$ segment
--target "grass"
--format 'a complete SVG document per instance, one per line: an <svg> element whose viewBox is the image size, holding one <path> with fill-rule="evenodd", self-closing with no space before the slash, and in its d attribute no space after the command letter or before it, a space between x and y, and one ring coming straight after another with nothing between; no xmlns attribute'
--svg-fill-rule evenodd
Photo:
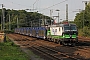
<svg viewBox="0 0 90 60"><path fill-rule="evenodd" d="M28 56L23 52L21 51L23 50L20 50L19 46L16 45L8 39L7 40L7 41L3 43L0 43L0 60L29 60Z"/></svg>

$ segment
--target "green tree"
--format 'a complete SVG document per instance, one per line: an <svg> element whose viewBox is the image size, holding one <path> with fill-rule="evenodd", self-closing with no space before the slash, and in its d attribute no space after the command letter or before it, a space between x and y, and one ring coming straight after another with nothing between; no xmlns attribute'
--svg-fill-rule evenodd
<svg viewBox="0 0 90 60"><path fill-rule="evenodd" d="M18 19L19 27L30 27L31 26L31 22L32 22L32 26L39 26L40 23L41 25L41 20L45 20L46 19L47 21L49 19L48 23L50 23L50 17L44 15L37 12L28 12L24 10L15 10L11 9L13 10L8 9L4 9L5 17L5 26L7 31L9 28L9 15L10 17L11 25L10 23L11 27L12 30L17 27L17 17ZM2 16L1 18L2 13L2 9L0 9L0 22L1 24L1 20ZM43 19L43 18L44 18L44 19Z"/></svg>
<svg viewBox="0 0 90 60"><path fill-rule="evenodd" d="M82 27L86 26L90 28L90 2L85 8L85 10L84 10L79 13L77 13L75 18L74 22L77 24L78 28L84 28Z"/></svg>
<svg viewBox="0 0 90 60"><path fill-rule="evenodd" d="M76 14L74 21L78 27L80 37L81 36L89 36L90 34L89 30L90 32L90 4L89 2L85 8L85 10L83 10L79 13Z"/></svg>

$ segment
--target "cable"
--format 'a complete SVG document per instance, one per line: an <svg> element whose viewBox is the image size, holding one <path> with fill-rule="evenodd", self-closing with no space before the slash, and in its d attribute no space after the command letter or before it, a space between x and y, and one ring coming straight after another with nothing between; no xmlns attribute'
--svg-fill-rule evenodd
<svg viewBox="0 0 90 60"><path fill-rule="evenodd" d="M33 4L33 11L37 9L34 9L34 4L38 2L40 0L36 0Z"/></svg>
<svg viewBox="0 0 90 60"><path fill-rule="evenodd" d="M57 5L65 2L69 0L65 0L63 1L58 3L46 8L40 11L42 11L48 9Z"/></svg>
<svg viewBox="0 0 90 60"><path fill-rule="evenodd" d="M37 2L40 0L36 0L33 4L33 5Z"/></svg>

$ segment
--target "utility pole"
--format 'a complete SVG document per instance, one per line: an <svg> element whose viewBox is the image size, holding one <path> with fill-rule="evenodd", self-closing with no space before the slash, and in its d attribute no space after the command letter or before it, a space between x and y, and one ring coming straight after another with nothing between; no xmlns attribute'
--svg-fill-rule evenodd
<svg viewBox="0 0 90 60"><path fill-rule="evenodd" d="M34 11L34 3L33 5L33 13Z"/></svg>
<svg viewBox="0 0 90 60"><path fill-rule="evenodd" d="M31 24L31 28L32 26L32 21L30 22Z"/></svg>
<svg viewBox="0 0 90 60"><path fill-rule="evenodd" d="M52 10L50 10L50 14L51 26L52 24Z"/></svg>
<svg viewBox="0 0 90 60"><path fill-rule="evenodd" d="M39 18L39 28L41 26L40 23L41 20Z"/></svg>
<svg viewBox="0 0 90 60"><path fill-rule="evenodd" d="M68 21L68 4L66 4L66 21Z"/></svg>
<svg viewBox="0 0 90 60"><path fill-rule="evenodd" d="M19 28L18 21L18 16L17 19L17 28Z"/></svg>
<svg viewBox="0 0 90 60"><path fill-rule="evenodd" d="M4 32L5 26L5 17L3 7L4 7L2 3L2 15L3 19L2 20L3 30Z"/></svg>
<svg viewBox="0 0 90 60"><path fill-rule="evenodd" d="M2 4L0 4L2 6L2 10L1 21L1 30L4 31L5 29L5 12L3 7L5 6Z"/></svg>
<svg viewBox="0 0 90 60"><path fill-rule="evenodd" d="M10 14L9 15L9 31L11 31L11 25Z"/></svg>
<svg viewBox="0 0 90 60"><path fill-rule="evenodd" d="M1 16L1 32L2 30L2 14Z"/></svg>
<svg viewBox="0 0 90 60"><path fill-rule="evenodd" d="M85 3L85 8L87 6L88 2L90 2L90 1L83 1L81 1Z"/></svg>
<svg viewBox="0 0 90 60"><path fill-rule="evenodd" d="M0 4L2 6L2 10L1 21L1 32L3 29L3 4Z"/></svg>
<svg viewBox="0 0 90 60"><path fill-rule="evenodd" d="M86 11L84 9L83 11L83 33L84 31L84 20L85 22L84 16ZM85 9L88 3L89 2L90 2L90 1L83 1L81 1L85 3Z"/></svg>
<svg viewBox="0 0 90 60"><path fill-rule="evenodd" d="M58 12L58 24L59 22L59 10Z"/></svg>
<svg viewBox="0 0 90 60"><path fill-rule="evenodd" d="M42 16L42 25L45 26L44 21L45 23L44 17L44 13Z"/></svg>
<svg viewBox="0 0 90 60"><path fill-rule="evenodd" d="M59 23L59 11L61 11L57 9L56 11L58 11L58 25Z"/></svg>
<svg viewBox="0 0 90 60"><path fill-rule="evenodd" d="M83 33L84 31L84 18L85 10L83 10Z"/></svg>
<svg viewBox="0 0 90 60"><path fill-rule="evenodd" d="M40 0L36 0L33 4L33 12L35 10L34 7L34 5Z"/></svg>

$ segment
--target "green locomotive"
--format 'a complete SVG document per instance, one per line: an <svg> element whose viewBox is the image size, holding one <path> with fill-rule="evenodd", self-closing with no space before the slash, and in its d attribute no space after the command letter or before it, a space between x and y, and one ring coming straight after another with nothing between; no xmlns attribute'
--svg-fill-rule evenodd
<svg viewBox="0 0 90 60"><path fill-rule="evenodd" d="M61 25L56 25L48 26L47 29L47 38L49 41L53 41L61 44L68 45L75 45L78 41L78 32L77 28L75 24L59 24Z"/></svg>

